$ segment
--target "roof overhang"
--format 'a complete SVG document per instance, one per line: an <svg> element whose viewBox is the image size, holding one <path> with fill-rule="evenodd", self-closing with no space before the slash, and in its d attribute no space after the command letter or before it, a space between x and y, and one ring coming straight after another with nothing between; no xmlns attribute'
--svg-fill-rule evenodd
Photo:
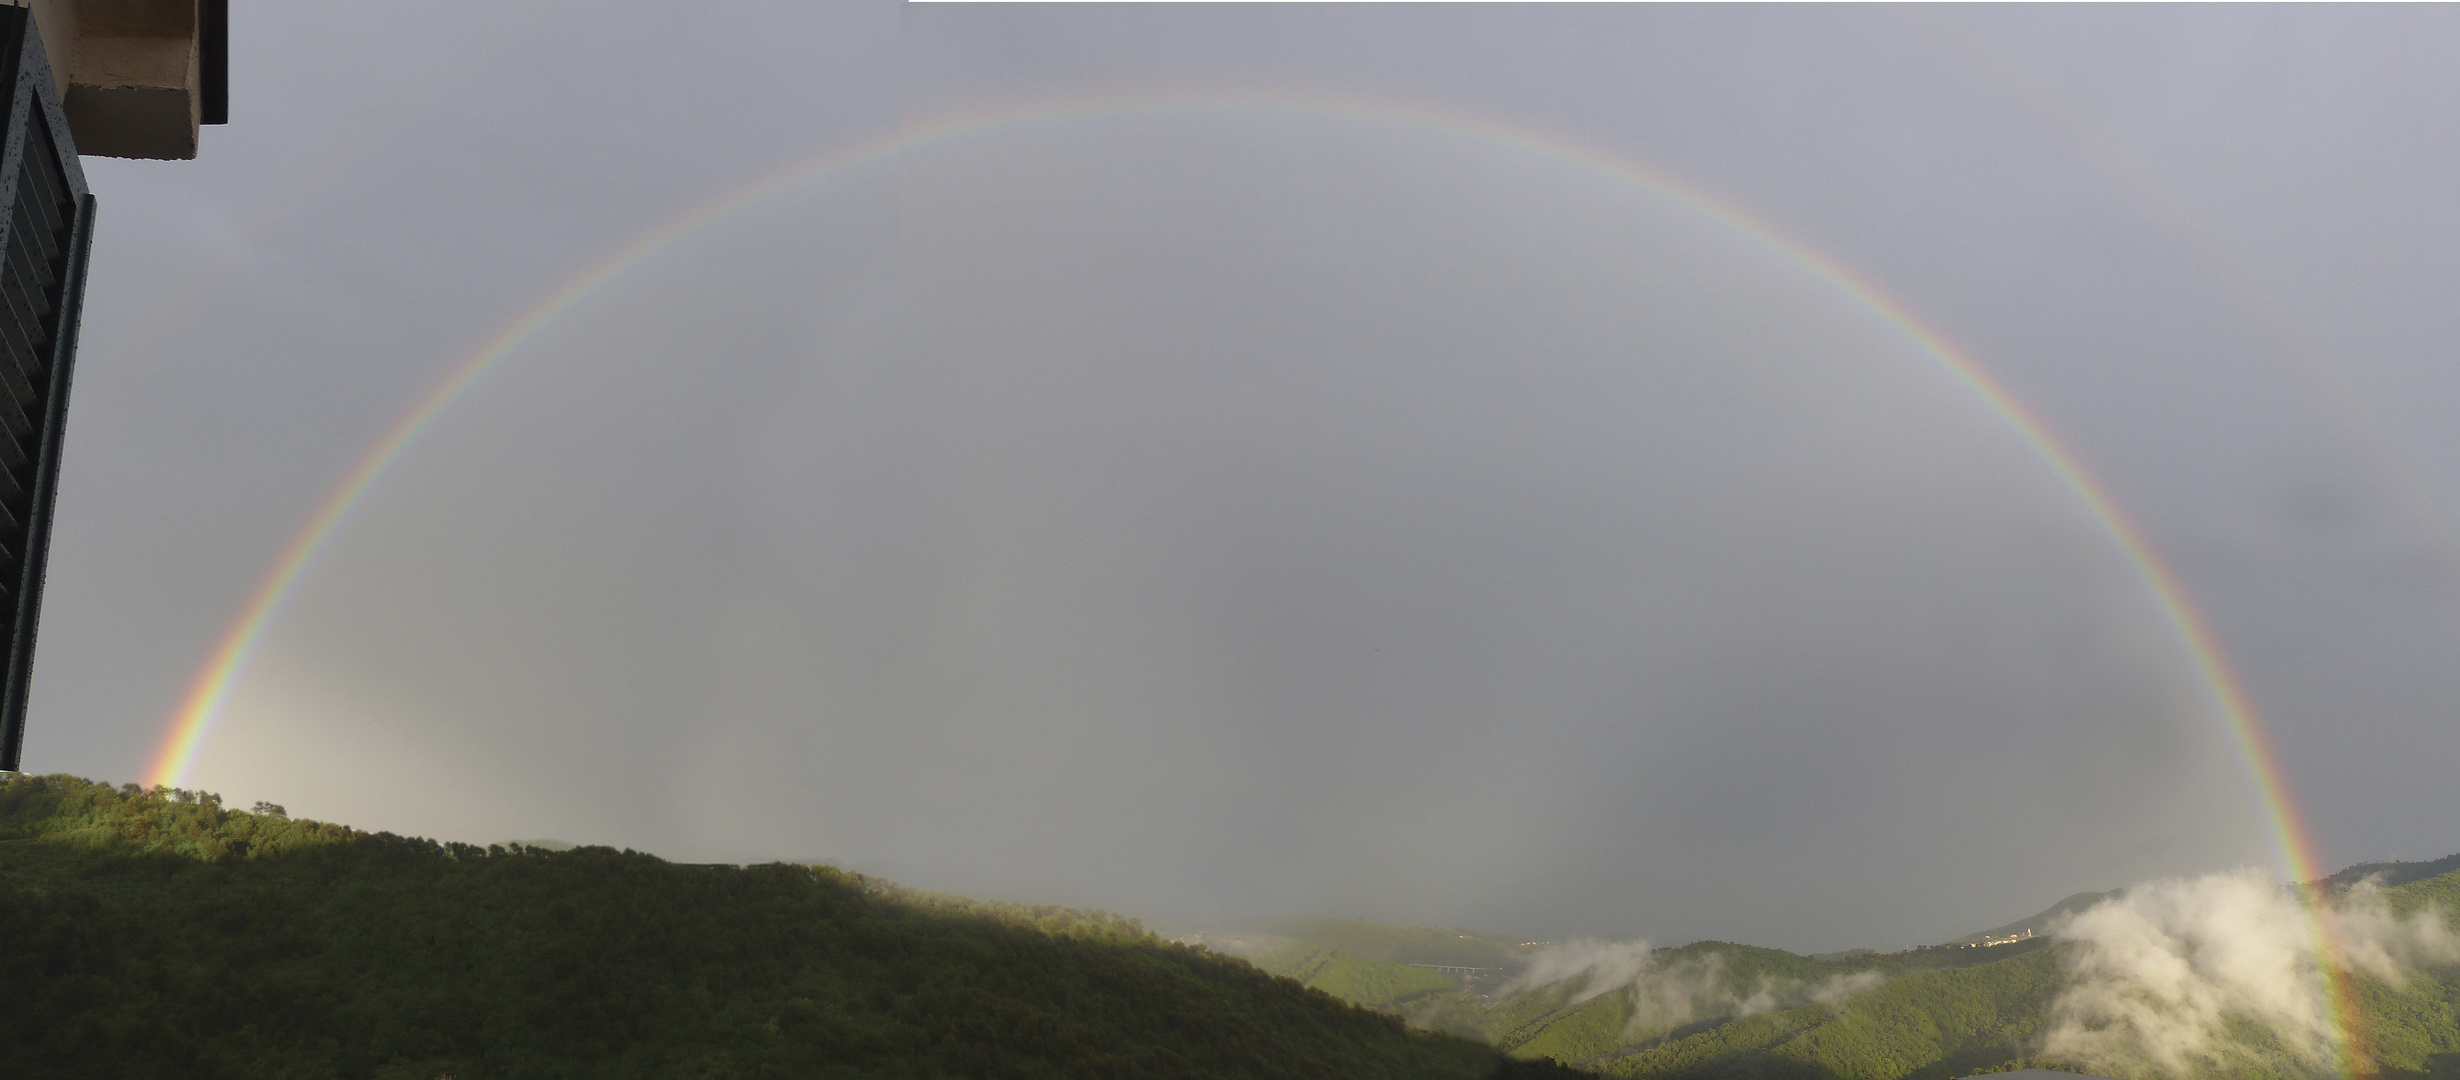
<svg viewBox="0 0 2460 1080"><path fill-rule="evenodd" d="M194 159L200 125L225 123L226 102L227 0L10 0L32 9L78 151L86 155L157 159Z"/></svg>

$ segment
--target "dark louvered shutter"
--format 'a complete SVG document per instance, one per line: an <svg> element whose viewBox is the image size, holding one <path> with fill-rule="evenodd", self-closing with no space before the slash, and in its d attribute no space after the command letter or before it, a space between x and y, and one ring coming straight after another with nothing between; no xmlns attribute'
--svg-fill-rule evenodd
<svg viewBox="0 0 2460 1080"><path fill-rule="evenodd" d="M7 613L7 652L0 690L0 770L19 768L48 542L55 497L80 303L94 209L60 105L53 78L27 8L0 6L0 92L5 92L5 143L0 155L0 310L0 612Z"/></svg>

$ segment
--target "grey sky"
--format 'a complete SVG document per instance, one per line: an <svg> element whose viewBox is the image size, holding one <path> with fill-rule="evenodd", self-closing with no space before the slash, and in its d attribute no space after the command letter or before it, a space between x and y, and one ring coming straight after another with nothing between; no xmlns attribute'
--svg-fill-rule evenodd
<svg viewBox="0 0 2460 1080"><path fill-rule="evenodd" d="M273 627L194 783L366 826L483 840L542 833L699 859L831 856L932 885L1199 920L1292 910L1459 923L1509 932L1719 936L1808 949L1940 939L2024 914L2070 891L2269 858L2252 788L2156 610L2112 543L2006 424L1873 315L1770 251L1657 195L1521 148L1362 117L1253 110L1120 117L961 139L798 188L694 235L572 309L453 406L372 493ZM103 210L29 742L29 768L134 779L188 681L290 536L375 437L476 344L599 254L758 174L934 116L1051 99L1334 92L1474 113L1656 164L1831 253L1955 337L2067 440L2179 570L2265 712L2329 862L2460 849L2444 763L2460 751L2460 546L2454 326L2456 16L2444 9L2260 10L734 5L684 22L671 9L441 4L378 10L260 4L234 33L233 117L192 164L89 162Z"/></svg>

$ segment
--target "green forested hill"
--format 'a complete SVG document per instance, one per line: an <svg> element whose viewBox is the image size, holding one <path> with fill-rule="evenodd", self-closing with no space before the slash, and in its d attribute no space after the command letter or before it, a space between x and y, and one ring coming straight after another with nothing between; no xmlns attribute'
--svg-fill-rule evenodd
<svg viewBox="0 0 2460 1080"><path fill-rule="evenodd" d="M1798 1077L1807 1080L1928 1080L2063 1063L2043 1056L2043 1037L2079 946L2043 937L2000 945L1806 956L1715 941L1668 949L1581 942L1633 981L1583 997L1579 980L1522 987L1497 974L1465 986L1426 964L1519 969L1539 944L1461 932L1326 919L1282 928L1335 941L1282 938L1249 962L1159 940L1134 921L1094 912L988 903L906 889L820 866L682 866L628 851L444 844L224 808L211 796L16 775L0 786L0 1075L424 1080L511 1077L1223 1077L1430 1078L1560 1074L1549 1058L1610 1075L1657 1078ZM2354 979L2364 1033L2385 1076L2460 1076L2460 968L2444 960L2416 967L2402 980ZM2460 860L2363 868L2392 916L2460 912ZM2242 1030L2230 1076L2301 1076L2261 1031Z"/></svg>
<svg viewBox="0 0 2460 1080"><path fill-rule="evenodd" d="M2325 881L2335 888L2348 888L2370 878L2385 887L2394 887L2429 878L2448 875L2460 870L2460 853L2426 862L2385 861L2356 864L2332 875Z"/></svg>
<svg viewBox="0 0 2460 1080"><path fill-rule="evenodd" d="M1222 956L1157 940L1132 921L1094 913L980 903L918 893L826 868L689 866L602 847L553 852L442 844L222 808L212 796L111 787L72 778L16 776L0 787L0 1038L7 1076L160 1078L827 1077L1123 1077L1468 1078L1525 1071L1475 1042L1424 1033Z"/></svg>
<svg viewBox="0 0 2460 1080"><path fill-rule="evenodd" d="M2042 1051L2054 1002L2069 985L2075 945L2037 937L1989 947L1945 946L1889 953L1858 951L1810 957L1716 941L1651 951L1647 977L1583 1000L1578 979L1533 986L1506 984L1482 997L1466 988L1413 985L1401 994L1402 973L1431 973L1295 940L1257 962L1289 973L1330 992L1404 1016L1420 1026L1476 1035L1514 1054L1552 1058L1609 1075L1652 1078L1800 1078L1804 1080L1935 1080L2027 1068L2077 1068ZM2365 1037L2383 1077L2460 1076L2460 968L2430 961L2413 967L2400 982L2353 976ZM2399 882L2384 893L2389 912L2405 919L2432 904L2447 916L2460 912L2460 857L2429 864L2384 864L2347 878ZM2220 1075L2290 1079L2313 1075L2260 1030L2237 1030L2243 1050ZM1343 926L1344 941L1355 945L1428 936L1401 928L1374 934ZM1994 931L1992 937L2049 925L2040 917ZM2085 907L2089 898L2078 895L2045 914ZM2163 1075L2147 1066L2118 1074L2150 1078Z"/></svg>

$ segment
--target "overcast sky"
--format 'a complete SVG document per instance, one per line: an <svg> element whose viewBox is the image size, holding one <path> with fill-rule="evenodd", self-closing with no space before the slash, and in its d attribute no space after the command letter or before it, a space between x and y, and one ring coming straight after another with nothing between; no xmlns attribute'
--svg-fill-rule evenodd
<svg viewBox="0 0 2460 1080"><path fill-rule="evenodd" d="M1672 175L1832 257L1964 346L2069 445L2178 572L2262 711L2327 864L2459 851L2460 508L2460 204L2458 15L2452 9L778 5L432 4L384 7L256 3L233 30L232 116L191 163L87 161L101 211L29 732L28 769L136 780L187 687L289 541L376 439L471 351L608 251L760 177L950 115L1040 115L819 172L670 245L564 311L451 404L368 493L270 627L191 783L354 825L474 841L550 836L694 859L831 858L918 884L1202 922L1296 912L1440 922L1510 933L1723 937L1805 950L1942 940L2143 877L2276 862L2254 783L2176 634L2118 543L2017 430L1896 326L1781 251L1675 197L1540 146L1577 143ZM1396 117L1476 114L1483 129Z"/></svg>

